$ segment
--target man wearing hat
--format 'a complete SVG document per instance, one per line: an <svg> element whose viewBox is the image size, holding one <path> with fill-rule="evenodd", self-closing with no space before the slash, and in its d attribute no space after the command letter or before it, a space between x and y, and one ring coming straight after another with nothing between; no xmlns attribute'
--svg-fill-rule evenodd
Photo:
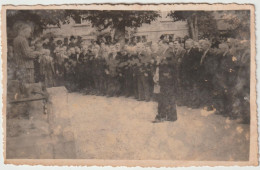
<svg viewBox="0 0 260 170"><path fill-rule="evenodd" d="M29 47L28 40L27 40L31 35L32 30L30 26L24 23L22 23L17 26L18 32L18 36L14 39L13 43L14 47L14 57L16 62L17 68L18 66L17 71L18 79L23 83L33 83L35 82L34 77L34 58L42 53L38 52L39 51L34 51Z"/></svg>
<svg viewBox="0 0 260 170"><path fill-rule="evenodd" d="M70 38L69 48L74 47L76 47L76 38L72 35Z"/></svg>

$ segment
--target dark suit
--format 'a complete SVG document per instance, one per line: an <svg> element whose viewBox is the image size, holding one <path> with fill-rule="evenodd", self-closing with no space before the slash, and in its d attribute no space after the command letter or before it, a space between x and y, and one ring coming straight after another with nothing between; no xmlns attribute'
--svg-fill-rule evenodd
<svg viewBox="0 0 260 170"><path fill-rule="evenodd" d="M93 74L94 70L92 69L94 69L93 62L94 54L90 51L89 51L85 54L81 53L80 57L79 58L79 62L83 62L83 67L85 68L81 68L84 70L84 75L81 75L84 77L83 82L85 79L85 83L81 82L86 85L84 85L84 86L91 91L93 90L94 86L94 81Z"/></svg>
<svg viewBox="0 0 260 170"><path fill-rule="evenodd" d="M237 72L238 61L234 61L232 60L233 54L232 56L229 52L225 53L222 52L217 55L220 60L219 68L216 74L216 79L217 81L216 86L219 90L220 91L216 97L218 99L216 103L216 108L219 114L221 114L227 116L233 116L233 104L238 97L233 94L237 81L238 70Z"/></svg>
<svg viewBox="0 0 260 170"><path fill-rule="evenodd" d="M234 109L233 111L233 115L230 115L234 118L242 118L243 122L249 124L250 122L250 49L246 49L241 56L241 57L238 63L239 65L238 69L237 70L237 81L239 85L236 89L237 93L235 95L240 101L240 107L236 108L238 109L237 113Z"/></svg>
<svg viewBox="0 0 260 170"><path fill-rule="evenodd" d="M131 68L133 75L133 85L134 95L136 99L139 99L138 86L138 79L139 69L137 65L139 62L140 64L140 61L137 54L133 54L131 57Z"/></svg>
<svg viewBox="0 0 260 170"><path fill-rule="evenodd" d="M108 57L107 62L106 61L107 66L106 66L108 71L107 78L107 95L110 97L116 95L117 97L120 93L120 84L118 76L118 70L119 58L118 54L113 55L111 52Z"/></svg>
<svg viewBox="0 0 260 170"><path fill-rule="evenodd" d="M138 54L138 57L140 61L138 68L137 77L138 96L139 101L140 100L144 100L149 101L150 99L150 89L149 82L150 66L149 66L147 58L150 57L145 53L143 52Z"/></svg>
<svg viewBox="0 0 260 170"><path fill-rule="evenodd" d="M119 65L119 73L121 73L120 79L121 83L122 90L121 90L124 95L128 97L129 96L132 94L133 90L133 72L130 64L132 56L129 55L131 54L123 54L122 56L121 54L121 59Z"/></svg>
<svg viewBox="0 0 260 170"><path fill-rule="evenodd" d="M68 46L70 48L76 47L78 45L76 43L70 42Z"/></svg>
<svg viewBox="0 0 260 170"><path fill-rule="evenodd" d="M219 63L218 59L217 61L217 55L211 48L203 53L200 64L201 64L201 68L200 72L202 76L201 77L201 84L200 82L201 94L200 93L201 100L203 105L208 107L211 110L214 104L213 102L213 98L212 94L214 93L214 82L215 71L217 70Z"/></svg>
<svg viewBox="0 0 260 170"><path fill-rule="evenodd" d="M201 58L201 54L197 49L193 48L190 49L185 51L180 67L180 72L181 86L183 90L185 104L188 106L193 107L198 107L199 105L198 94L199 96L198 86L199 74L200 62Z"/></svg>
<svg viewBox="0 0 260 170"><path fill-rule="evenodd" d="M86 69L87 53L83 54L85 53L80 53L78 60L77 66L78 74L78 83L79 89L81 89L86 87L87 80L86 73L87 75Z"/></svg>
<svg viewBox="0 0 260 170"><path fill-rule="evenodd" d="M183 96L182 91L183 91L181 87L181 75L180 68L181 64L185 51L183 48L178 48L177 50L172 48L168 48L164 54L165 57L168 58L173 58L168 62L172 62L173 66L175 67L175 71L177 84L177 94L174 95L177 95L178 104L182 104L183 102Z"/></svg>
<svg viewBox="0 0 260 170"><path fill-rule="evenodd" d="M96 57L93 60L93 72L94 70L93 75L94 81L96 92L96 94L104 95L105 93L105 71L106 63L105 59L101 56L100 55Z"/></svg>

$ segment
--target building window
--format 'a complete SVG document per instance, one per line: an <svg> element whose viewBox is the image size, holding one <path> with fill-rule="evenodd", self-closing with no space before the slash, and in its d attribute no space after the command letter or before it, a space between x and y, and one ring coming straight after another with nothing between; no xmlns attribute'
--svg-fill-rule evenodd
<svg viewBox="0 0 260 170"><path fill-rule="evenodd" d="M80 17L78 17L73 20L75 20L75 24L81 24L82 22L82 18Z"/></svg>

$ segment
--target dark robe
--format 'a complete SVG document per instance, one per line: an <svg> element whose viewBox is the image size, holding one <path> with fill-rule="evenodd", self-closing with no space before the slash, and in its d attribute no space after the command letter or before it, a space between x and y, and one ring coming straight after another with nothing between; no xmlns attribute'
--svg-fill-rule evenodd
<svg viewBox="0 0 260 170"><path fill-rule="evenodd" d="M151 96L150 91L149 79L150 69L150 65L149 63L151 59L149 58L151 57L146 54L148 53L142 52L141 53L137 55L139 60L140 60L140 63L137 63L138 68L137 75L137 81L138 95L138 99L140 100L144 100L149 101Z"/></svg>
<svg viewBox="0 0 260 170"><path fill-rule="evenodd" d="M85 53L80 53L78 59L77 65L78 75L78 85L79 89L85 88L86 86L87 75L86 68L87 53L83 54Z"/></svg>
<svg viewBox="0 0 260 170"><path fill-rule="evenodd" d="M156 117L156 119L161 120L174 121L178 120L177 119L176 100L177 86L176 63L173 58L169 56L159 64L159 78L160 92L158 100L158 113Z"/></svg>

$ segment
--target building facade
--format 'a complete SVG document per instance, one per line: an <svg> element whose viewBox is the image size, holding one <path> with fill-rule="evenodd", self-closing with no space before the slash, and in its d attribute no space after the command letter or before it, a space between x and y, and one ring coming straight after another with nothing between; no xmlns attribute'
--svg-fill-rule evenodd
<svg viewBox="0 0 260 170"><path fill-rule="evenodd" d="M188 35L188 30L187 23L183 21L174 22L171 18L167 17L167 12L161 12L161 18L158 18L150 24L144 24L140 27L135 29L127 28L126 27L127 33L133 33L130 35L126 35L126 37L136 36L145 37L146 37L147 41L158 41L162 35L166 36L170 36L174 38L174 39L177 37L182 38L187 35ZM51 33L55 35L58 37L63 38L71 36L71 35L76 36L81 36L83 40L96 39L100 34L104 34L104 32L111 33L111 35L113 34L113 30L112 29L108 29L104 31L101 33L97 31L95 27L92 27L91 23L87 21L83 20L75 22L72 18L69 24L66 24L60 26L62 27L52 26L48 26L48 28L44 30L43 34Z"/></svg>
<svg viewBox="0 0 260 170"><path fill-rule="evenodd" d="M77 22L77 23L72 19L71 19L69 24L64 24L59 27L57 26L48 26L47 29L44 30L43 34L53 33L55 36L59 38L63 38L72 36L72 35L77 37L78 36L82 37L83 41L85 38L86 40L91 39L96 39L97 33L96 29L93 27L92 26L90 22L83 20L81 22Z"/></svg>
<svg viewBox="0 0 260 170"><path fill-rule="evenodd" d="M136 29L136 33L133 35L137 36L146 37L147 41L158 41L161 37L162 36L167 37L171 37L173 40L177 38L184 38L184 37L189 35L189 31L188 29L187 22L185 21L181 21L173 22L173 20L169 17L167 17L167 14L170 12L168 11L163 11L165 12L161 12L161 18L159 18L151 23L152 24L144 24L140 27Z"/></svg>

